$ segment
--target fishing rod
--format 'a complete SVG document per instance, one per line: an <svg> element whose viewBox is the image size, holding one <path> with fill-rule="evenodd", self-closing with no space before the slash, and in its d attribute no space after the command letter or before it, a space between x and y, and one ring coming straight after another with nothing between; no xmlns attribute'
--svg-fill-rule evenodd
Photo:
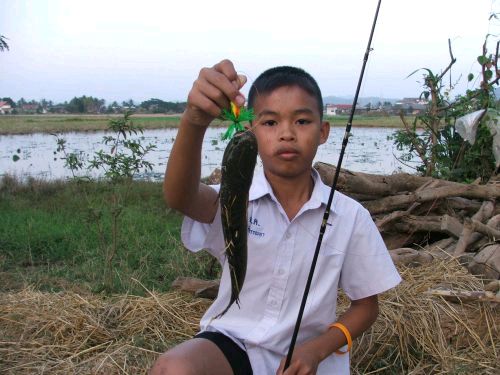
<svg viewBox="0 0 500 375"><path fill-rule="evenodd" d="M288 368L291 362L296 341L306 303L310 288L316 265L318 256L330 211L333 198L339 176L346 147L350 136L350 132L358 98L368 57L371 50L371 44L376 24L381 3L381 0L379 0L377 6L366 50L364 56L362 67L357 86L349 118L346 127L341 150L328 200L327 204L321 225L318 239L305 288L298 315L295 326L284 367L284 371Z"/></svg>

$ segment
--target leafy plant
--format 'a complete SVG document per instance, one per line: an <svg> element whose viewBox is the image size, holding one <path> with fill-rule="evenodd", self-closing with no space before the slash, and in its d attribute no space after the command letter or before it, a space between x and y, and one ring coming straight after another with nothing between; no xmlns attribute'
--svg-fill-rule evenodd
<svg viewBox="0 0 500 375"><path fill-rule="evenodd" d="M88 223L93 226L97 234L100 246L106 257L106 279L104 289L110 289L112 278L114 261L119 249L120 241L120 218L126 206L127 198L133 178L142 171L151 171L154 165L145 159L146 155L157 146L150 144L143 146L140 138L131 138L132 135L142 134L142 129L134 125L130 118L132 112L126 112L122 118L109 120L109 129L112 134L103 136L102 143L106 148L95 152L92 158L85 159L85 154L74 152L67 152L66 147L66 142L63 138L57 137L57 146L56 153L62 153L66 168L70 169L74 179L80 180L84 188L83 182L94 180L89 173L93 170L101 170L104 176L104 180L109 183L110 193L108 202L96 202L86 193L88 208ZM110 228L111 238L109 241L109 234L106 228ZM110 225L105 224L107 220L111 221Z"/></svg>
<svg viewBox="0 0 500 375"><path fill-rule="evenodd" d="M481 67L481 81L478 88L466 91L465 95L460 95L451 100L449 92L455 87L451 82L451 76L449 85L445 84L445 79L449 73L451 67L456 61L452 53L450 40L448 42L451 61L441 74L437 74L427 68L420 69L410 74L410 76L421 70L424 70L424 89L419 97L428 100L427 109L422 113L417 115L410 124L403 113L399 114L405 128L394 133L394 143L398 149L404 152L400 160L405 163L416 158L420 160L417 171L424 175L458 181L469 181L478 178L485 180L495 172L495 161L493 155L493 139L486 123L491 117L486 110L493 109L497 107L494 91L500 80L500 72L498 68L499 42L496 43L496 54L488 54L485 38L482 54L476 59ZM472 145L463 139L457 132L455 126L456 120L462 116L484 108L484 115L479 120L476 142ZM469 81L474 80L474 76L471 72L467 77Z"/></svg>
<svg viewBox="0 0 500 375"><path fill-rule="evenodd" d="M6 41L8 38L2 35L0 35L0 52L2 52L6 50L8 51L9 49L9 47Z"/></svg>

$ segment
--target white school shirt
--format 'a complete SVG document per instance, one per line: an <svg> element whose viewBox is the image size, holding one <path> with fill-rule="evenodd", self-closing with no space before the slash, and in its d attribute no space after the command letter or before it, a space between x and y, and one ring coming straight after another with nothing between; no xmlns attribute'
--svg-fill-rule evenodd
<svg viewBox="0 0 500 375"><path fill-rule="evenodd" d="M183 222L181 236L184 245L193 252L206 249L221 262L223 268L218 296L202 318L200 323L201 331L217 331L226 335L247 351L255 375L275 374L283 357L287 354L315 248L330 189L321 180L318 173L313 169L314 188L311 197L291 221L276 198L262 171L256 173L249 193L248 216L248 254L246 278L239 296L240 308L235 304L220 318L214 319L228 304L232 292L228 266L225 256L220 210L210 224L201 223L186 217ZM368 211L352 199L336 191L296 343L296 347L307 340L321 335L336 318L337 288L341 287L352 301L381 293L395 286L401 281L383 241ZM332 354L319 364L317 374L349 374L349 355Z"/></svg>

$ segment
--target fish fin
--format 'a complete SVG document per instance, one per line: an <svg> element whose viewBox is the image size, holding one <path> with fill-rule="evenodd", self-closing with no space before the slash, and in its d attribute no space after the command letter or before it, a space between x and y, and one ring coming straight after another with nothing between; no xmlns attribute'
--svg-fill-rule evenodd
<svg viewBox="0 0 500 375"><path fill-rule="evenodd" d="M211 319L218 319L220 318L228 311L232 304L232 303L233 302L229 303L227 307L219 314L217 315L213 318Z"/></svg>

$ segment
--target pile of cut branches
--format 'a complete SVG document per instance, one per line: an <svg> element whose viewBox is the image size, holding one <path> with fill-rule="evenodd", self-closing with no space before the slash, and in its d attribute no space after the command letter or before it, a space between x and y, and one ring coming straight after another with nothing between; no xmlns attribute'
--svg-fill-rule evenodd
<svg viewBox="0 0 500 375"><path fill-rule="evenodd" d="M474 274L487 279L498 280L500 276L500 208L496 204L500 194L500 181L494 178L486 184L466 184L402 173L390 175L378 175L342 170L338 181L337 190L359 201L371 214L396 264L416 265L432 261L437 258L456 257ZM324 163L316 163L315 166L325 183L331 184L335 170L334 166Z"/></svg>

